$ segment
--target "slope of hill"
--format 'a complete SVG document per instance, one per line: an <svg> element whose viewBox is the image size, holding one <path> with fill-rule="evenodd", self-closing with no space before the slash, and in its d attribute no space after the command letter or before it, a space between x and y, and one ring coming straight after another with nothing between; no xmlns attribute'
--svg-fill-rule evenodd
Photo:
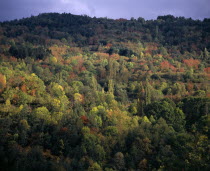
<svg viewBox="0 0 210 171"><path fill-rule="evenodd" d="M128 20L122 19L94 18L69 14L47 13L28 18L0 23L0 158L0 170L119 170L209 170L209 133L210 119L209 115L210 103L209 81L210 73L210 19L204 19L203 21L171 16L160 16L155 20L145 20L141 18Z"/></svg>

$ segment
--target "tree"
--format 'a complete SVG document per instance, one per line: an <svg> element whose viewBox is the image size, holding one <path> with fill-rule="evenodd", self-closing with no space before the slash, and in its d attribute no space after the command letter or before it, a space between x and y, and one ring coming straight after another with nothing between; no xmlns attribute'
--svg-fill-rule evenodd
<svg viewBox="0 0 210 171"><path fill-rule="evenodd" d="M49 89L52 95L56 97L63 96L65 93L63 87L57 83L52 82L49 87Z"/></svg>
<svg viewBox="0 0 210 171"><path fill-rule="evenodd" d="M109 136L118 136L118 129L114 126L110 126L106 127L104 131L104 135Z"/></svg>
<svg viewBox="0 0 210 171"><path fill-rule="evenodd" d="M187 97L182 100L182 106L181 106L183 111L186 115L186 123L187 129L189 129L190 130L192 125L197 123L201 117L209 114L210 106L209 107L210 102L209 98L193 97Z"/></svg>
<svg viewBox="0 0 210 171"><path fill-rule="evenodd" d="M147 167L148 162L147 159L144 159L140 161L138 165L138 168L141 170L147 170L148 165Z"/></svg>
<svg viewBox="0 0 210 171"><path fill-rule="evenodd" d="M50 59L49 59L52 64L56 64L58 61L56 57L52 56L51 55Z"/></svg>
<svg viewBox="0 0 210 171"><path fill-rule="evenodd" d="M161 47L160 50L160 54L164 55L162 56L167 56L168 54L167 49L165 47Z"/></svg>
<svg viewBox="0 0 210 171"><path fill-rule="evenodd" d="M109 80L108 81L108 92L113 95L114 91L114 84L112 79L111 79Z"/></svg>
<svg viewBox="0 0 210 171"><path fill-rule="evenodd" d="M125 164L124 157L123 153L119 152L117 152L114 157L114 165L117 170L124 170L125 168Z"/></svg>
<svg viewBox="0 0 210 171"><path fill-rule="evenodd" d="M0 72L0 94L6 86L6 78L4 74L3 76Z"/></svg>
<svg viewBox="0 0 210 171"><path fill-rule="evenodd" d="M100 165L96 162L94 163L93 164L93 165L88 168L88 171L102 171L102 169Z"/></svg>
<svg viewBox="0 0 210 171"><path fill-rule="evenodd" d="M204 56L206 60L208 60L210 55L209 54L208 50L205 48L204 51Z"/></svg>
<svg viewBox="0 0 210 171"><path fill-rule="evenodd" d="M151 103L151 90L152 88L148 81L146 81L145 90L145 105L147 105Z"/></svg>
<svg viewBox="0 0 210 171"><path fill-rule="evenodd" d="M39 107L35 109L34 113L36 118L43 120L49 123L50 121L51 123L51 116L49 111L46 107L42 106L44 107Z"/></svg>
<svg viewBox="0 0 210 171"><path fill-rule="evenodd" d="M145 91L142 83L140 83L139 89L138 92L139 90L138 94L138 98L137 102L138 112L140 116L143 116L144 114L145 100Z"/></svg>
<svg viewBox="0 0 210 171"><path fill-rule="evenodd" d="M185 116L181 109L177 108L175 104L171 101L166 99L159 102L154 102L150 104L145 107L145 112L147 116L154 116L155 121L156 120L160 118L162 118L166 120L168 124L171 124L176 131L181 131L184 129L185 123Z"/></svg>
<svg viewBox="0 0 210 171"><path fill-rule="evenodd" d="M97 91L98 89L98 83L95 77L93 75L92 77L92 84L94 91Z"/></svg>
<svg viewBox="0 0 210 171"><path fill-rule="evenodd" d="M75 93L74 95L74 99L76 103L82 103L84 99L83 95L79 94L80 93Z"/></svg>

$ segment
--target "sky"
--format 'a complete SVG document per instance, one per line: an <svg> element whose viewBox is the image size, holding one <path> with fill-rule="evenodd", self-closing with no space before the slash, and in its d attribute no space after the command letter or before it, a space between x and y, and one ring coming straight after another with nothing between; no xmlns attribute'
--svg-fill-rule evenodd
<svg viewBox="0 0 210 171"><path fill-rule="evenodd" d="M187 18L199 19L202 20L205 18L210 18L210 0L0 0L0 21L4 21L8 20L19 19L25 17L30 17L30 16L48 12L69 13L80 15L87 15L93 17L106 17L115 19L120 18L125 18L129 19L132 17L136 18L141 17L148 19L156 19L157 16L166 15L170 14L176 16L183 16Z"/></svg>

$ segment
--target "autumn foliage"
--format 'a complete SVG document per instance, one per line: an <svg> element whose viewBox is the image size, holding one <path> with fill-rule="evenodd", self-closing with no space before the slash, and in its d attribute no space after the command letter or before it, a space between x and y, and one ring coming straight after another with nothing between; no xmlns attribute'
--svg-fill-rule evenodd
<svg viewBox="0 0 210 171"><path fill-rule="evenodd" d="M172 69L170 70L175 71L176 71L176 68L171 64L167 61L166 60L162 62L161 62L160 66L161 64L161 69L164 70Z"/></svg>
<svg viewBox="0 0 210 171"><path fill-rule="evenodd" d="M208 67L204 69L205 72L209 74L210 74L210 67Z"/></svg>
<svg viewBox="0 0 210 171"><path fill-rule="evenodd" d="M6 86L6 77L0 73L0 92L4 91L3 90Z"/></svg>
<svg viewBox="0 0 210 171"><path fill-rule="evenodd" d="M192 67L196 69L198 69L198 65L200 64L200 61L196 59L191 59L193 58L189 59L184 59L183 62L187 67Z"/></svg>
<svg viewBox="0 0 210 171"><path fill-rule="evenodd" d="M0 162L0 170L59 170L63 171L74 170L100 171L149 170L210 170L209 163L209 119L210 100L209 81L210 75L209 52L210 35L208 31L209 25L209 18L202 21L171 16L160 16L157 20L131 19L113 19L74 15L70 14L46 13L38 16L6 22L0 22Z"/></svg>

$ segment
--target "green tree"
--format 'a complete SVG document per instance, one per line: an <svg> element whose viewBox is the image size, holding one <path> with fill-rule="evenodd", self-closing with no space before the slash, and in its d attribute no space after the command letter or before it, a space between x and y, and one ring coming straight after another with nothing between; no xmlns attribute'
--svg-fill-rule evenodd
<svg viewBox="0 0 210 171"><path fill-rule="evenodd" d="M114 157L114 165L117 171L118 170L124 170L125 168L125 164L124 157L123 153L119 152L117 152Z"/></svg>
<svg viewBox="0 0 210 171"><path fill-rule="evenodd" d="M97 162L93 163L93 165L88 168L88 171L102 171L102 170L101 166L97 163L95 163Z"/></svg>
<svg viewBox="0 0 210 171"><path fill-rule="evenodd" d="M49 123L50 121L51 123L51 115L49 111L46 107L42 106L44 107L39 107L35 109L34 113L36 118L43 120Z"/></svg>

